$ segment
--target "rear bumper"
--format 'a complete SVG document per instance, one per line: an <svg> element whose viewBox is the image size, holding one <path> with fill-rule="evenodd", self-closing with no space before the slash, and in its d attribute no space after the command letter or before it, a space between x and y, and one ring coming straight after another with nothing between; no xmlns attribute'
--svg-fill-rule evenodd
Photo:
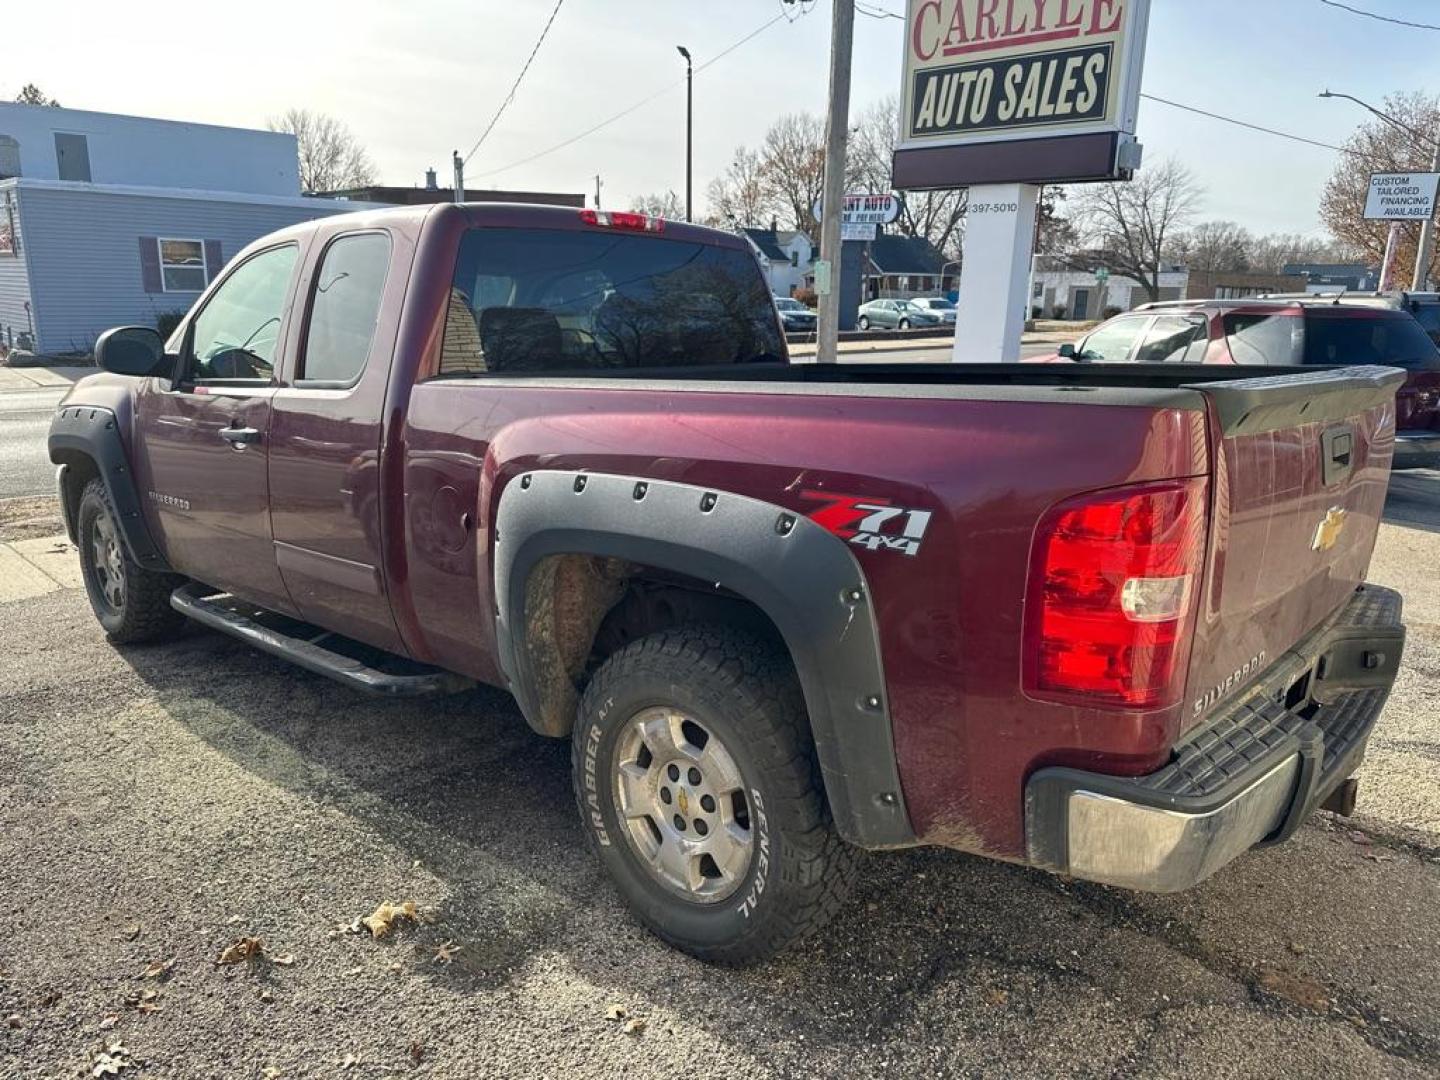
<svg viewBox="0 0 1440 1080"><path fill-rule="evenodd" d="M1398 431L1396 437L1392 468L1433 468L1440 467L1440 432L1430 430Z"/></svg>
<svg viewBox="0 0 1440 1080"><path fill-rule="evenodd" d="M1283 841L1360 764L1371 731L1393 684L1404 642L1400 595L1392 591L1366 585L1327 623L1273 664L1260 680L1176 748L1170 764L1147 776L1122 778L1063 768L1037 770L1025 788L1028 861L1052 871L1143 891L1174 893L1197 884L1255 844Z"/></svg>

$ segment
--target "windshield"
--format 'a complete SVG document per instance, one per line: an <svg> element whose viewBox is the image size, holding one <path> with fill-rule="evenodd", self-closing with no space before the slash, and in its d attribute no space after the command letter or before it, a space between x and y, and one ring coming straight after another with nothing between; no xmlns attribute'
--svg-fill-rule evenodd
<svg viewBox="0 0 1440 1080"><path fill-rule="evenodd" d="M941 310L953 310L956 306L947 299L936 298L923 301L923 304L930 309Z"/></svg>
<svg viewBox="0 0 1440 1080"><path fill-rule="evenodd" d="M776 299L776 306L779 310L786 311L799 311L803 312L808 310L803 304L793 299Z"/></svg>
<svg viewBox="0 0 1440 1080"><path fill-rule="evenodd" d="M475 374L481 372L556 372L784 361L785 354L771 297L754 259L748 252L701 243L597 229L580 231L525 228L470 229L462 240L453 279L440 374Z"/></svg>
<svg viewBox="0 0 1440 1080"><path fill-rule="evenodd" d="M1414 370L1440 370L1440 351L1421 326L1408 313L1388 311L1342 311L1308 310L1305 325L1303 360L1304 364L1341 365L1388 365Z"/></svg>

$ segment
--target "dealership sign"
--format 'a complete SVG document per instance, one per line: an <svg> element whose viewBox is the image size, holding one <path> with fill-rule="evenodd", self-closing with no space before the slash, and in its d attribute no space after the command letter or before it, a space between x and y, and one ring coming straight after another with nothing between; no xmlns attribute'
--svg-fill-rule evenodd
<svg viewBox="0 0 1440 1080"><path fill-rule="evenodd" d="M897 187L938 187L947 162L954 172L949 187L981 182L1037 182L1110 178L1129 172L1120 147L1135 130L1149 0L909 0L905 43L900 142L896 153ZM1026 147L996 153L975 150L975 146L1022 141ZM968 147L969 153L917 156L911 152ZM1040 141L1080 135L1060 149ZM915 176L910 172L920 160L931 165L926 176Z"/></svg>
<svg viewBox="0 0 1440 1080"><path fill-rule="evenodd" d="M1373 220L1429 220L1434 213L1437 189L1440 184L1440 173L1393 173L1389 174L1374 174L1370 177L1363 218Z"/></svg>
<svg viewBox="0 0 1440 1080"><path fill-rule="evenodd" d="M845 196L841 223L851 225L866 225L889 224L898 219L903 205L900 197L892 193L880 194L850 194ZM811 210L818 221L822 215L822 203L817 200Z"/></svg>

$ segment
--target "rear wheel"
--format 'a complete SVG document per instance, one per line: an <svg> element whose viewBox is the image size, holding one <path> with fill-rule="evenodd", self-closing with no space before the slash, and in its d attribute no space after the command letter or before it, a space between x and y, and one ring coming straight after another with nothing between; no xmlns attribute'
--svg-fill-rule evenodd
<svg viewBox="0 0 1440 1080"><path fill-rule="evenodd" d="M858 320L858 328L863 331L866 331L870 329L870 320L865 316L861 316Z"/></svg>
<svg viewBox="0 0 1440 1080"><path fill-rule="evenodd" d="M897 327L901 330L906 330L910 329L911 325L910 321L907 319L901 319Z"/></svg>
<svg viewBox="0 0 1440 1080"><path fill-rule="evenodd" d="M689 626L658 633L635 642L607 660L596 673L581 703L573 750L576 793L590 843L631 908L652 931L671 944L704 960L736 964L767 958L824 924L838 909L855 873L858 854L835 833L822 795L799 684L782 650L758 637L728 628Z"/></svg>
<svg viewBox="0 0 1440 1080"><path fill-rule="evenodd" d="M130 559L119 529L118 520L102 480L94 479L85 487L78 506L77 531L82 577L93 610L110 640L121 644L156 640L173 634L186 620L169 605L170 593L184 581L175 575L146 570Z"/></svg>

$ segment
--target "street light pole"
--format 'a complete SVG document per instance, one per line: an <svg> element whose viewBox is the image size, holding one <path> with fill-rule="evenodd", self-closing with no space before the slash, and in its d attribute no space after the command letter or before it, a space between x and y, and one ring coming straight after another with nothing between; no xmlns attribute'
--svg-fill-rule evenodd
<svg viewBox="0 0 1440 1080"><path fill-rule="evenodd" d="M854 0L834 0L833 8L830 77L820 229L820 261L827 267L828 289L819 292L816 362L837 363L842 277L842 244L841 225L845 192L846 151L853 43Z"/></svg>
<svg viewBox="0 0 1440 1080"><path fill-rule="evenodd" d="M693 122L693 67L691 55L686 47L677 45L677 51L685 60L687 68L686 157L686 189L685 204L686 222L693 222L693 144L692 140Z"/></svg>
<svg viewBox="0 0 1440 1080"><path fill-rule="evenodd" d="M1440 172L1440 140L1427 137L1423 133L1352 95L1332 92L1327 89L1317 95L1322 98L1342 98L1356 103L1383 121L1419 140L1421 145L1430 145L1432 150L1430 172ZM1411 291L1422 291L1428 284L1429 268L1435 245L1435 220L1433 214L1423 222L1417 249L1416 261L1412 277Z"/></svg>

